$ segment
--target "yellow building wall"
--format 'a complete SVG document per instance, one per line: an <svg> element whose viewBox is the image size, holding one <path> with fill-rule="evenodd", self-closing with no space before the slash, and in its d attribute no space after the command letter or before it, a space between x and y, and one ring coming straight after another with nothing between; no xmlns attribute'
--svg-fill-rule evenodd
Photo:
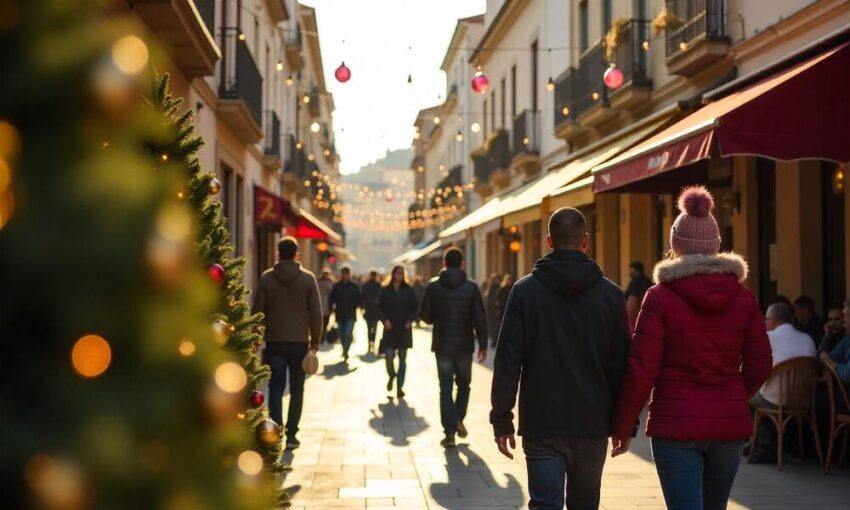
<svg viewBox="0 0 850 510"><path fill-rule="evenodd" d="M737 156L733 158L733 189L739 200L738 209L733 214L733 246L735 251L745 258L749 267L749 276L745 284L757 295L762 271L760 265L758 243L758 193L756 167L756 160L752 157Z"/></svg>
<svg viewBox="0 0 850 510"><path fill-rule="evenodd" d="M592 233L596 238L590 241L595 243L595 257L607 277L617 283L620 279L620 214L619 207L620 195L607 193L595 195L596 223L596 232Z"/></svg>
<svg viewBox="0 0 850 510"><path fill-rule="evenodd" d="M654 196L647 194L622 194L620 198L620 248L619 281L621 285L628 285L628 266L633 261L641 261L650 275L656 261L654 245L656 230L653 219L654 215Z"/></svg>

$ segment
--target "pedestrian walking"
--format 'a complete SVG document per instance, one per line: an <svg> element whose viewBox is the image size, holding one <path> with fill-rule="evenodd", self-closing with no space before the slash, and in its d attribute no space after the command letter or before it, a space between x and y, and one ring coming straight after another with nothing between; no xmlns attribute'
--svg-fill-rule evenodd
<svg viewBox="0 0 850 510"><path fill-rule="evenodd" d="M531 274L519 280L511 291L498 340L491 394L492 409L490 417L499 451L512 460L515 446L513 410L519 386L519 429L526 460L529 484L529 509L562 509L565 503L570 510L599 508L601 480L615 402L627 361L629 332L623 292L617 285L605 278L599 265L586 255L590 239L585 218L576 208L560 208L551 215L548 225L547 245L552 252L536 262Z"/></svg>
<svg viewBox="0 0 850 510"><path fill-rule="evenodd" d="M425 323L433 325L432 350L435 354L440 388L440 406L441 422L445 435L440 444L447 448L456 446L455 435L465 438L469 434L463 422L466 415L469 401L473 354L478 340L478 362L484 362L487 352L487 328L483 301L478 286L468 278L463 270L463 254L461 250L453 247L446 250L443 260L444 269L428 283L421 306L420 317ZM453 391L456 383L458 395L453 399Z"/></svg>
<svg viewBox="0 0 850 510"><path fill-rule="evenodd" d="M291 396L285 428L287 449L294 449L301 445L297 438L303 403L305 374L301 364L308 351L317 352L322 333L322 321L323 315L318 285L315 276L297 263L298 245L294 238L287 236L278 243L279 261L262 275L254 293L252 313L264 313L264 337L265 348L263 352L264 363L271 367L271 375L269 386L269 415L277 424L282 424L282 400L288 376Z"/></svg>
<svg viewBox="0 0 850 510"><path fill-rule="evenodd" d="M629 271L630 281L625 292L627 310L631 327L634 328L641 303L647 290L653 285L646 275L643 263L639 261L633 261L629 266Z"/></svg>
<svg viewBox="0 0 850 510"><path fill-rule="evenodd" d="M498 312L498 320L501 325L509 297L514 281L513 276L507 272L503 277L496 296L496 304Z"/></svg>
<svg viewBox="0 0 850 510"><path fill-rule="evenodd" d="M338 325L342 346L343 360L347 362L350 348L353 338L353 331L356 319L357 308L361 306L361 294L359 288L351 279L350 267L343 267L340 274L340 281L334 284L330 297L330 304L335 316L335 319Z"/></svg>
<svg viewBox="0 0 850 510"><path fill-rule="evenodd" d="M377 332L377 326L381 315L378 303L378 298L382 288L378 280L378 274L376 270L371 270L369 274L369 279L361 286L362 302L367 327L368 337L368 351L369 355L375 351L375 340Z"/></svg>
<svg viewBox="0 0 850 510"><path fill-rule="evenodd" d="M421 304L424 297L425 291L426 286L422 283L422 279L418 275L414 277L412 287L416 296L418 305L421 307ZM421 322L417 316L416 325L421 326Z"/></svg>
<svg viewBox="0 0 850 510"><path fill-rule="evenodd" d="M378 299L378 312L383 323L383 336L381 343L385 357L388 378L387 391L391 391L395 381L398 399L404 398L403 386L405 381L406 367L406 353L412 346L412 325L418 316L419 308L414 291L407 281L403 267L395 266L380 291ZM398 354L398 369L395 368L395 359Z"/></svg>
<svg viewBox="0 0 850 510"><path fill-rule="evenodd" d="M500 279L498 274L494 273L489 277L489 285L485 294L486 304L486 312L488 327L488 332L490 340L490 348L495 347L497 342L501 321L501 310L499 306Z"/></svg>
<svg viewBox="0 0 850 510"><path fill-rule="evenodd" d="M330 295L333 288L334 282L329 269L323 269L319 279L317 281L320 293L323 315L322 343L327 341L327 335L331 312L330 299Z"/></svg>
<svg viewBox="0 0 850 510"><path fill-rule="evenodd" d="M755 298L743 283L747 276L747 265L743 258L733 253L719 253L721 239L717 223L711 212L714 204L712 195L702 186L685 189L678 201L680 213L670 230L671 258L656 265L654 272L655 285L648 290L642 304L632 341L627 372L622 385L614 421L613 456L627 452L634 424L652 392L646 431L651 440L654 460L667 507L674 510L696 509L717 510L726 508L739 464L744 440L752 434L752 426L747 403L757 392L771 372L772 356L763 318Z"/></svg>

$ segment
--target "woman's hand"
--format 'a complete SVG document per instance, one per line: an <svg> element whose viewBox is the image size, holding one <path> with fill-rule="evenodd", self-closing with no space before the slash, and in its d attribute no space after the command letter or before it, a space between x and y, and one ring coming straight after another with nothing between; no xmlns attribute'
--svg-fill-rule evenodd
<svg viewBox="0 0 850 510"><path fill-rule="evenodd" d="M385 320L383 323L384 325L384 329L386 330L390 330L392 329L392 325L390 321L389 320Z"/></svg>
<svg viewBox="0 0 850 510"><path fill-rule="evenodd" d="M611 456L616 457L625 453L629 450L631 438L620 438L616 436L612 436L612 449Z"/></svg>

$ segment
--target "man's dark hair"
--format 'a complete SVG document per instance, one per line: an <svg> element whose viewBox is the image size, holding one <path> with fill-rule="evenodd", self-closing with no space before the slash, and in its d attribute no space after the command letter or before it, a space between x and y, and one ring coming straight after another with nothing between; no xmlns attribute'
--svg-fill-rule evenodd
<svg viewBox="0 0 850 510"><path fill-rule="evenodd" d="M803 295L794 300L793 304L798 307L803 308L811 312L814 312L815 306L813 299L810 296Z"/></svg>
<svg viewBox="0 0 850 510"><path fill-rule="evenodd" d="M371 279L372 278L376 278L377 276L377 271L373 269L374 270L371 270L369 275Z"/></svg>
<svg viewBox="0 0 850 510"><path fill-rule="evenodd" d="M639 261L633 261L629 266L629 268L633 269L639 273L639 274L643 274L645 273L645 269L643 264Z"/></svg>
<svg viewBox="0 0 850 510"><path fill-rule="evenodd" d="M279 241L278 246L278 252L280 260L293 260L295 256L298 252L298 246L297 242L295 238L290 236L285 236Z"/></svg>
<svg viewBox="0 0 850 510"><path fill-rule="evenodd" d="M565 207L557 210L550 216L548 224L549 234L553 242L554 250L575 249L579 249L583 238L587 231L587 225L585 217L578 209Z"/></svg>
<svg viewBox="0 0 850 510"><path fill-rule="evenodd" d="M788 324L792 323L793 317L793 313L790 307L784 303L778 302L770 305L767 312L767 315L777 321L784 324Z"/></svg>
<svg viewBox="0 0 850 510"><path fill-rule="evenodd" d="M346 265L341 268L341 273L348 272L350 275L351 271L351 267L347 265Z"/></svg>
<svg viewBox="0 0 850 510"><path fill-rule="evenodd" d="M444 263L446 267L456 268L460 267L463 261L463 254L460 249L455 247L451 247L446 250L443 257Z"/></svg>

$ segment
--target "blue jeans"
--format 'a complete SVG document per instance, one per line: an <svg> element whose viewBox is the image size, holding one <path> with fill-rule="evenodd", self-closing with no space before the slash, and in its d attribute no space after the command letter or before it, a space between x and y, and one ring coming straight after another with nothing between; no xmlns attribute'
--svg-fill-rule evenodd
<svg viewBox="0 0 850 510"><path fill-rule="evenodd" d="M600 501L601 479L607 451L608 439L563 438L531 438L523 437L523 447L527 466L529 485L529 510L563 510L565 503L569 510L598 510Z"/></svg>
<svg viewBox="0 0 850 510"><path fill-rule="evenodd" d="M291 395L287 421L285 425L287 437L294 438L297 433L302 412L305 374L302 367L302 361L308 350L308 343L267 343L264 353L265 363L269 365L272 371L269 386L269 400L268 404L270 418L278 424L282 424L282 400L287 380L287 372L289 372L290 395Z"/></svg>
<svg viewBox="0 0 850 510"><path fill-rule="evenodd" d="M406 368L406 348L392 349L394 348L385 348L385 357L387 372L390 377L396 377L397 383L397 388L402 388L405 380ZM398 352L399 361L397 370L396 372L394 361L396 351Z"/></svg>
<svg viewBox="0 0 850 510"><path fill-rule="evenodd" d="M652 452L668 510L725 510L740 462L743 441L672 441L652 437Z"/></svg>
<svg viewBox="0 0 850 510"><path fill-rule="evenodd" d="M355 321L354 317L343 321L338 321L339 332L343 350L343 355L347 357L353 338L353 332Z"/></svg>
<svg viewBox="0 0 850 510"><path fill-rule="evenodd" d="M441 423L447 436L454 435L457 431L459 421L463 421L466 415L469 401L472 364L472 353L457 355L436 355L437 368L440 388L440 403ZM457 387L457 396L453 398L455 383Z"/></svg>

